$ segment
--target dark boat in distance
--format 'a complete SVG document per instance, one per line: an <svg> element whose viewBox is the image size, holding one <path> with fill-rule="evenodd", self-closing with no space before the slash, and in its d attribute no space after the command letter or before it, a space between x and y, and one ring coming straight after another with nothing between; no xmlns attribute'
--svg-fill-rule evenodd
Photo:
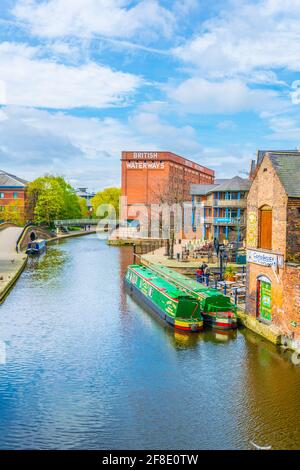
<svg viewBox="0 0 300 470"><path fill-rule="evenodd" d="M45 250L46 252L46 241L42 239L38 239L29 243L26 251L26 254L33 255L35 255L43 253Z"/></svg>
<svg viewBox="0 0 300 470"><path fill-rule="evenodd" d="M203 331L203 319L200 310L199 302L193 297L174 285L170 283L145 266L137 265L132 265L127 268L125 278L125 282L128 292L147 305L155 313L161 318L176 329L184 331L193 332Z"/></svg>

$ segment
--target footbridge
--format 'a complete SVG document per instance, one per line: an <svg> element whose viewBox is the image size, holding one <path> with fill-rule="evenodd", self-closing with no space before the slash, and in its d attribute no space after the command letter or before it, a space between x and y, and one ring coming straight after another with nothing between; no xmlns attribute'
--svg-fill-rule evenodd
<svg viewBox="0 0 300 470"><path fill-rule="evenodd" d="M55 227L66 227L70 226L79 227L84 227L93 225L98 225L98 223L102 220L100 219L67 219L65 220L55 220L54 223Z"/></svg>

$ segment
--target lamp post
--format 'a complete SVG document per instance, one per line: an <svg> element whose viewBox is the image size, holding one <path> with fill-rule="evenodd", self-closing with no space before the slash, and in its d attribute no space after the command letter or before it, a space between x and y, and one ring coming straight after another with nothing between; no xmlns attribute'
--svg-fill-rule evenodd
<svg viewBox="0 0 300 470"><path fill-rule="evenodd" d="M225 247L222 243L219 247L219 258L220 276L220 281L224 280L223 279L223 275L226 268L227 260L227 254L225 250Z"/></svg>
<svg viewBox="0 0 300 470"><path fill-rule="evenodd" d="M175 233L175 218L173 210L170 215L170 237L169 248L169 252L170 254L169 259L174 259L174 251Z"/></svg>

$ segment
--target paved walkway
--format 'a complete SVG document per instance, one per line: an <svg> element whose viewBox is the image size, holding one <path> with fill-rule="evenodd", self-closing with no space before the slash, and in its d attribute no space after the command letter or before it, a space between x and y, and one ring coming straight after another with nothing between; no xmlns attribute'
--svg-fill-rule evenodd
<svg viewBox="0 0 300 470"><path fill-rule="evenodd" d="M186 271L193 272L203 263L201 262L205 262L212 268L219 268L219 261L214 255L214 262L208 261L206 256L196 259L191 258L191 257L187 260L181 261L183 260L178 261L176 258L177 253L182 253L182 247L188 243L188 240L183 240L181 244L174 244L174 259L170 261L169 257L164 255L165 251L165 247L158 248L153 252L148 253L141 256L142 260L146 263L161 264L168 267L177 269L181 271ZM241 269L241 265L234 263L229 262L227 266L237 267L235 268Z"/></svg>
<svg viewBox="0 0 300 470"><path fill-rule="evenodd" d="M16 227L10 227L0 231L0 303L2 297L4 293L22 268L26 259L26 255L22 254L18 254L16 251L16 243L18 238L22 231L22 228Z"/></svg>

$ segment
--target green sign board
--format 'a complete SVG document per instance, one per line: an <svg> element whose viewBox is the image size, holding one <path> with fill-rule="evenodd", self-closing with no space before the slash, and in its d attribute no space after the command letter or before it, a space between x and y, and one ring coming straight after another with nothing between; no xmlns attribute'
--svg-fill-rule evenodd
<svg viewBox="0 0 300 470"><path fill-rule="evenodd" d="M260 318L264 320L270 321L272 320L271 309L271 284L264 281L260 281L260 303L259 308Z"/></svg>

